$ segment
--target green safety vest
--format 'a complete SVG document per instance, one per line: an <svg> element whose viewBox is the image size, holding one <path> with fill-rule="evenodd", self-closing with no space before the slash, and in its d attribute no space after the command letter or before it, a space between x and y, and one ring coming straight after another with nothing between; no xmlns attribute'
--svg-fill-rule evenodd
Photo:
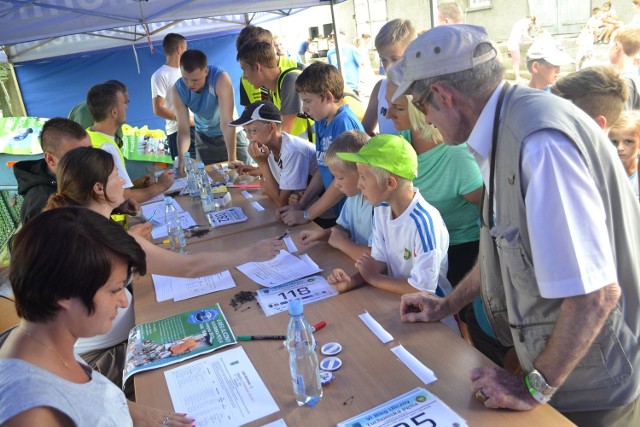
<svg viewBox="0 0 640 427"><path fill-rule="evenodd" d="M123 165L125 165L125 159L122 152L120 148L118 148L114 140L114 139L102 133L92 131L90 128L86 128L87 132L91 139L92 147L100 149L104 144L109 143L114 145L118 150L118 152L122 161Z"/></svg>
<svg viewBox="0 0 640 427"><path fill-rule="evenodd" d="M268 91L268 97L279 110L281 107L281 103L280 92L285 75L291 72L297 72L298 75L301 71L298 67L298 63L293 59L281 56L279 60L278 67L280 71L277 82L277 92ZM310 126L313 123L311 119L296 117L290 134L297 136L301 136L307 133L307 139L312 142L312 132ZM254 102L262 100L262 88L256 88L243 76L241 80L242 89L247 97L248 105Z"/></svg>

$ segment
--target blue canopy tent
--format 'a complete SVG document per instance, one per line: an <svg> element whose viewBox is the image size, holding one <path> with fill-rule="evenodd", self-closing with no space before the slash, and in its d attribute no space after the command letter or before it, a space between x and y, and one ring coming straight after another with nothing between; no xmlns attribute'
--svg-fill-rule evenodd
<svg viewBox="0 0 640 427"><path fill-rule="evenodd" d="M163 128L165 123L151 112L150 75L165 62L160 42L168 32L177 32L188 38L190 48L203 50L209 58L209 62L220 66L228 72L234 82L239 81L241 71L235 59L235 40L238 32L246 25L256 25L295 13L307 7L338 2L322 0L256 0L103 0L99 1L77 0L0 0L0 43L9 62L14 64L27 115L43 117L65 116L73 106L84 99L88 88L97 83L110 79L122 80L128 87L131 99L128 114L128 123L135 126L148 125L153 128Z"/></svg>

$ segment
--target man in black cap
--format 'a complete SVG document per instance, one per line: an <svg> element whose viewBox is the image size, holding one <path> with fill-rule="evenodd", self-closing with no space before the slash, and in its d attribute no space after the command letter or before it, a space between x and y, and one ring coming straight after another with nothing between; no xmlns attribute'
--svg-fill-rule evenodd
<svg viewBox="0 0 640 427"><path fill-rule="evenodd" d="M261 183L262 190L280 207L288 203L289 196L295 192L302 191L306 188L310 178L315 173L317 166L315 147L308 141L282 131L282 117L280 112L274 104L268 101L256 101L246 108L240 118L230 123L231 126L241 126L250 143L248 150L249 155L256 161L257 166L241 165L238 170L239 174L261 175L263 179Z"/></svg>

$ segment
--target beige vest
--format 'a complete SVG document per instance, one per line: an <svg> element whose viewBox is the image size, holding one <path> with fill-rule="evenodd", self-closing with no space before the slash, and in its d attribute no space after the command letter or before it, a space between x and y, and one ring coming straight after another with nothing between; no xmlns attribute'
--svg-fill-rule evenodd
<svg viewBox="0 0 640 427"><path fill-rule="evenodd" d="M640 245L640 207L628 183L628 179L607 137L588 116L568 102L546 93L515 85L507 94L499 127L495 174L495 225L491 230L483 226L481 230L481 265L483 304L495 333L504 344L514 344L524 372L530 371L536 358L545 347L555 323L563 299L545 299L540 296L534 272L529 235L526 225L527 216L521 190L520 169L521 146L523 139L537 130L554 129L564 133L575 145L582 155L599 191L607 217L607 225L622 295L590 349L552 399L551 404L560 411L599 410L621 406L634 400L640 392L640 349L638 343L640 332L640 270L638 264ZM484 214L487 219L488 202L485 198ZM589 215L587 206L583 215Z"/></svg>

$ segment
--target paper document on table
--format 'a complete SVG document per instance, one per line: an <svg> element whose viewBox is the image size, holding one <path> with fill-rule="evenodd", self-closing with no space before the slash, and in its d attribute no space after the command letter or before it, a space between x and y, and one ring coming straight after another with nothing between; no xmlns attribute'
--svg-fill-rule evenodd
<svg viewBox="0 0 640 427"><path fill-rule="evenodd" d="M144 202L145 203L140 205L143 206L150 204L164 201L164 194L159 194Z"/></svg>
<svg viewBox="0 0 640 427"><path fill-rule="evenodd" d="M294 253L298 251L298 249L290 236L287 236L282 239L285 244L286 244L287 248L287 249L290 253Z"/></svg>
<svg viewBox="0 0 640 427"><path fill-rule="evenodd" d="M366 312L358 316L361 318L361 319L378 338L384 343L386 343L393 340L393 336L388 332L367 312Z"/></svg>
<svg viewBox="0 0 640 427"><path fill-rule="evenodd" d="M152 222L152 230L151 234L154 239L168 236L164 211L163 209L162 214L158 213ZM183 211L178 214L181 224L183 231L197 226L191 215L187 212Z"/></svg>
<svg viewBox="0 0 640 427"><path fill-rule="evenodd" d="M157 302L161 302L173 299L173 293L171 280L163 279L168 277L166 276L152 275L152 280L154 287ZM159 277L160 279L155 278Z"/></svg>
<svg viewBox="0 0 640 427"><path fill-rule="evenodd" d="M166 237L168 234L166 227L165 210L165 206L164 201L146 204L141 206L142 214L147 218L153 217L152 224L152 238L157 239L157 238ZM185 211L175 199L173 203L179 216L181 223L183 229L188 229L197 225L189 213ZM155 211L158 212L153 216Z"/></svg>
<svg viewBox="0 0 640 427"><path fill-rule="evenodd" d="M165 214L165 210L164 197L162 200L152 203L148 203L141 206L142 212L144 216L148 218L151 217L154 211L158 210L158 215L157 213L156 218L160 217L164 218ZM185 211L175 199L173 203L177 212L181 213Z"/></svg>
<svg viewBox="0 0 640 427"><path fill-rule="evenodd" d="M309 256L305 254L299 258L282 249L279 254L271 260L262 262L251 262L235 267L240 271L257 283L266 287L272 287L323 271L313 262Z"/></svg>
<svg viewBox="0 0 640 427"><path fill-rule="evenodd" d="M202 277L194 278L186 278L158 275L152 275L154 285L158 302L172 298L175 302L235 287L236 285L228 270L222 272Z"/></svg>
<svg viewBox="0 0 640 427"><path fill-rule="evenodd" d="M345 421L338 423L337 427L373 427L415 426L419 425L430 426L448 426L467 427L467 422L437 397L423 388L417 388L400 396Z"/></svg>
<svg viewBox="0 0 640 427"><path fill-rule="evenodd" d="M437 378L432 370L427 367L401 345L391 348L391 350L412 372L426 384L430 383L437 380Z"/></svg>
<svg viewBox="0 0 640 427"><path fill-rule="evenodd" d="M299 298L303 304L307 304L339 294L322 276L311 276L273 287L265 289L261 289L256 292L256 297L259 304L267 316L270 316L288 310L288 304L291 299Z"/></svg>
<svg viewBox="0 0 640 427"><path fill-rule="evenodd" d="M164 194L170 195L172 194L181 192L181 191L188 186L187 178L177 178L169 189L165 190Z"/></svg>
<svg viewBox="0 0 640 427"><path fill-rule="evenodd" d="M231 427L243 425L278 411L279 408L242 347L238 347L221 353L206 357L165 372L165 377L173 405L174 411L187 414L197 420L197 426L209 426Z"/></svg>
<svg viewBox="0 0 640 427"><path fill-rule="evenodd" d="M286 423L285 422L281 417L280 419L264 425L261 427L287 427Z"/></svg>

